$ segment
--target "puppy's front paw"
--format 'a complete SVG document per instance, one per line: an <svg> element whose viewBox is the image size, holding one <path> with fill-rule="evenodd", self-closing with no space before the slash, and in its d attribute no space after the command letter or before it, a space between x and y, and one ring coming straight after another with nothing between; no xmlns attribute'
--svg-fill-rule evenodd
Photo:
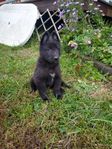
<svg viewBox="0 0 112 149"><path fill-rule="evenodd" d="M58 99L62 99L63 95L61 92L59 92L55 94L55 97Z"/></svg>
<svg viewBox="0 0 112 149"><path fill-rule="evenodd" d="M49 97L45 94L40 94L41 97L43 101L49 101Z"/></svg>
<svg viewBox="0 0 112 149"><path fill-rule="evenodd" d="M42 98L44 102L45 101L49 101L49 98L46 96Z"/></svg>

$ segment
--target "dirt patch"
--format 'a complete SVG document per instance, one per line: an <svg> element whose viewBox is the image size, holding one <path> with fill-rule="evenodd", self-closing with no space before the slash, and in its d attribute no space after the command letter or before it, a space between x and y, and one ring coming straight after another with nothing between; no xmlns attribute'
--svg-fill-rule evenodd
<svg viewBox="0 0 112 149"><path fill-rule="evenodd" d="M0 147L1 149L4 148L4 144L5 134L5 128L4 123L6 119L7 115L7 110L5 106L4 107L2 103L0 103Z"/></svg>
<svg viewBox="0 0 112 149"><path fill-rule="evenodd" d="M111 100L112 100L112 83L111 82L103 85L100 85L102 86L90 95L92 98L98 98L96 99L101 98L99 99L103 98L106 99L104 98Z"/></svg>
<svg viewBox="0 0 112 149"><path fill-rule="evenodd" d="M50 149L110 149L110 147L106 145L100 144L96 142L93 141L91 137L90 139L88 134L86 137L85 135L81 135L73 134L71 135L66 137L61 140L60 140L57 142L53 144L51 144L47 147Z"/></svg>
<svg viewBox="0 0 112 149"><path fill-rule="evenodd" d="M25 133L23 140L24 146L26 149L43 149L44 147L44 143L40 140L38 136L39 136L39 133L38 129L28 129Z"/></svg>
<svg viewBox="0 0 112 149"><path fill-rule="evenodd" d="M41 136L40 138L41 132L41 131L39 127L35 125L35 119L31 118L21 121L16 121L12 123L10 127L7 128L7 130L5 130L4 135L5 133L4 141L4 145L5 143L4 147L0 148L1 149L44 149L45 143L44 145L44 140L42 140Z"/></svg>
<svg viewBox="0 0 112 149"><path fill-rule="evenodd" d="M17 51L17 55L19 58L23 58L24 60L24 58L33 57L37 57L38 55L38 51L39 50L35 51L29 48L27 49Z"/></svg>
<svg viewBox="0 0 112 149"><path fill-rule="evenodd" d="M6 145L3 149L39 149L75 149L110 149L110 147L99 143L96 139L97 138L93 138L93 136L86 134L80 135L74 134L66 135L61 137L61 134L59 134L59 137L57 141L49 142L49 137L45 137L48 135L48 132L45 131L43 134L41 127L37 128L36 127L32 127L16 125L8 131L6 132L5 137L6 135L5 141L5 145Z"/></svg>

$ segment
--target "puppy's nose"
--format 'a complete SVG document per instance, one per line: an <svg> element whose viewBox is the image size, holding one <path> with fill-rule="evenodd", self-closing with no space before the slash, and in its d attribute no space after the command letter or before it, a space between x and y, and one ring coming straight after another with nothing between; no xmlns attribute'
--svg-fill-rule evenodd
<svg viewBox="0 0 112 149"><path fill-rule="evenodd" d="M55 55L54 60L58 60L58 58L60 57L56 56Z"/></svg>

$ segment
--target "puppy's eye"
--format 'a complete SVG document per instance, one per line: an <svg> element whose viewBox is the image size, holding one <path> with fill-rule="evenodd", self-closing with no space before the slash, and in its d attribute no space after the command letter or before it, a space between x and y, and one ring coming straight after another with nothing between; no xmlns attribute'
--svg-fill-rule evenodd
<svg viewBox="0 0 112 149"><path fill-rule="evenodd" d="M47 48L44 50L47 52L49 52L49 49Z"/></svg>

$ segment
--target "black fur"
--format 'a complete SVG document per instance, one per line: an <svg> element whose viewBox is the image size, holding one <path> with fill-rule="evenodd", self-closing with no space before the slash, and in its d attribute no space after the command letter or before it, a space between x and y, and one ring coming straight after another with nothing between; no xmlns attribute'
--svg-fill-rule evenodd
<svg viewBox="0 0 112 149"><path fill-rule="evenodd" d="M34 91L38 90L40 95L43 100L49 100L49 99L46 92L48 87L53 89L53 92L56 98L58 99L62 98L63 94L64 91L63 86L68 87L62 80L61 78L61 74L59 62L60 52L60 42L58 37L56 33L54 32L53 31L50 35L47 31L43 36L40 43L40 54L35 71L33 76L31 80L31 87L32 91Z"/></svg>

